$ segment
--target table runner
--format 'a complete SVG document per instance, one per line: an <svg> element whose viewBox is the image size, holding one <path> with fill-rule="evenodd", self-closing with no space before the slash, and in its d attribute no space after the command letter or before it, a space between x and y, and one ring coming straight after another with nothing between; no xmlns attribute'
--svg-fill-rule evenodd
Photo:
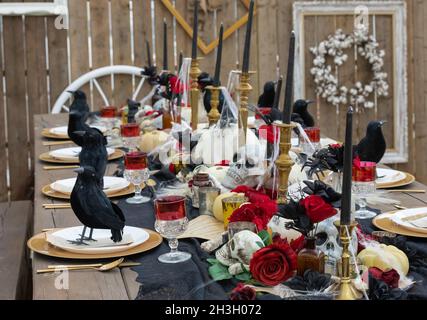
<svg viewBox="0 0 427 320"><path fill-rule="evenodd" d="M183 263L172 265L165 264L158 262L157 257L162 254L168 252L169 248L166 241L152 251L133 257L136 262L140 262L142 265L131 269L138 274L137 280L141 285L136 299L151 300L227 300L231 291L238 282L231 280L215 282L209 277L207 258L212 257L201 250L200 243L197 239L179 240L179 250L192 253L192 259ZM407 254L410 261L410 276L417 282L413 288L408 291L408 300L427 299L427 241L425 240L400 236L388 243L396 246ZM124 201L120 201L119 205L124 212L127 220L127 225L131 226L154 229L154 207L152 202L141 205L129 205ZM365 233L369 234L376 230L371 220L360 220L359 224ZM192 208L190 203L187 208L189 220L198 216L198 210ZM271 295L264 295L261 299L278 299L278 297Z"/></svg>

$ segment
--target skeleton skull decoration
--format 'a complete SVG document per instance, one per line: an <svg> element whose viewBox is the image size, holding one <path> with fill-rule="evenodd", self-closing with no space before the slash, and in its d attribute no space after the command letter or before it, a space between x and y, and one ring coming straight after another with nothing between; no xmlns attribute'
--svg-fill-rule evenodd
<svg viewBox="0 0 427 320"><path fill-rule="evenodd" d="M216 252L216 257L218 261L224 265L229 267L230 274L235 275L239 274L245 271L244 269L249 270L249 265L253 254L257 251L262 248L263 241L258 235L248 230L244 230L234 235L234 237L226 244L218 250Z"/></svg>
<svg viewBox="0 0 427 320"><path fill-rule="evenodd" d="M339 243L339 235L337 227L334 225L334 221L336 221L336 217L332 217L318 224L317 229L316 237L317 241L317 248L325 254L328 258L336 261L340 259L342 254L342 248ZM352 240L349 249L353 254L357 254L358 243L357 234L354 229L352 236Z"/></svg>

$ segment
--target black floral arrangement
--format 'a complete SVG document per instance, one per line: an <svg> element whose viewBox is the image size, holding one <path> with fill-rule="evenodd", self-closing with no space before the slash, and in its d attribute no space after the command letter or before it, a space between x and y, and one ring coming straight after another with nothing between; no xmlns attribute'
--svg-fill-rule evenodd
<svg viewBox="0 0 427 320"><path fill-rule="evenodd" d="M344 156L344 146L340 144L333 144L325 148L321 149L314 153L311 157L307 159L303 166L303 169L308 168L308 176L311 177L315 174L320 179L319 174L323 174L324 171L342 172L343 168Z"/></svg>
<svg viewBox="0 0 427 320"><path fill-rule="evenodd" d="M277 216L293 221L286 224L286 228L295 230L307 237L312 236L312 233L315 229L317 224L337 214L337 209L341 207L341 194L337 192L331 187L321 181L317 180L315 181L304 181L305 186L302 190L301 199L298 201L291 199L288 204L283 205L279 205Z"/></svg>

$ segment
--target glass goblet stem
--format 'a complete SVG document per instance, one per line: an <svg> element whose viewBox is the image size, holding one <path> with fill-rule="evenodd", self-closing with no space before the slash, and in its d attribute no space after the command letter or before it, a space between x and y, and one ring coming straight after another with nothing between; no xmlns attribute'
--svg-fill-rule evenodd
<svg viewBox="0 0 427 320"><path fill-rule="evenodd" d="M170 253L174 253L178 252L178 240L175 238L171 239L169 239L168 242L169 246L171 250Z"/></svg>
<svg viewBox="0 0 427 320"><path fill-rule="evenodd" d="M135 198L139 198L142 197L142 189L140 184L134 184L135 188Z"/></svg>

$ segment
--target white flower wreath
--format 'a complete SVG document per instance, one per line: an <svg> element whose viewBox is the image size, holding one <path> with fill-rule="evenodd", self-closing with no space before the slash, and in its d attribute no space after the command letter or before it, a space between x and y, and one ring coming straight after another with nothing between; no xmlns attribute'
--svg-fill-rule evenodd
<svg viewBox="0 0 427 320"><path fill-rule="evenodd" d="M389 87L386 80L388 75L383 71L385 50L378 50L379 45L375 38L362 29L355 30L353 34L348 35L344 34L342 30L338 29L335 34L328 36L328 39L322 42L316 47L309 48L315 57L313 61L314 66L311 70L316 86L316 93L329 102L336 106L342 104L347 105L349 100L351 104L372 108L376 105L367 98L375 91L378 97L387 96ZM369 84L365 85L358 81L351 90L344 86L340 86L335 71L347 61L348 55L344 53L345 50L357 45L357 53L366 59L372 67L373 74L373 78ZM333 57L335 69L333 74L331 65L326 65L327 56Z"/></svg>

